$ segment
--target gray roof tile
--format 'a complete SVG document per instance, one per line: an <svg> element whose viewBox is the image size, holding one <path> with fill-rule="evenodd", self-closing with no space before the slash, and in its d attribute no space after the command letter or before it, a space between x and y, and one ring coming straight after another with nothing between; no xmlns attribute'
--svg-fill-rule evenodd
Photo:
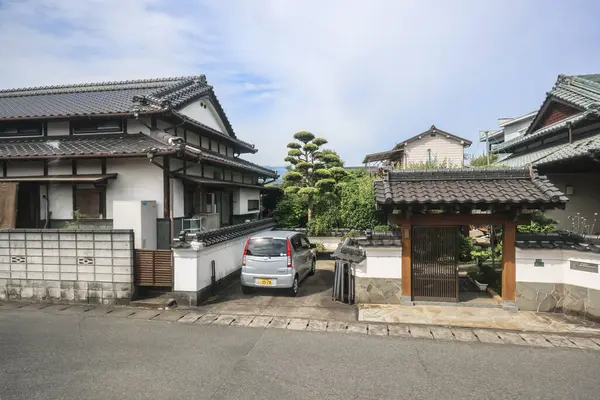
<svg viewBox="0 0 600 400"><path fill-rule="evenodd" d="M573 142L574 143L564 143L551 146L527 153L515 155L497 162L498 165L504 165L510 167L522 167L531 164L539 166L567 160L579 157L589 156L591 152L600 150L600 132L595 134Z"/></svg>
<svg viewBox="0 0 600 400"><path fill-rule="evenodd" d="M15 139L0 142L0 158L7 159L16 158L45 157L49 158L75 156L86 156L144 155L151 150L155 150L159 153L171 153L177 151L176 147L163 143L144 134L127 134L125 135L97 135L32 138Z"/></svg>
<svg viewBox="0 0 600 400"><path fill-rule="evenodd" d="M82 116L131 114L135 112L142 114L155 114L169 112L181 119L190 121L214 133L222 136L254 152L257 151L252 144L237 139L233 129L215 94L212 86L208 84L204 75L195 76L93 83L0 90L0 120L75 117ZM175 111L191 101L205 96L210 99L225 126L227 134L218 131Z"/></svg>
<svg viewBox="0 0 600 400"><path fill-rule="evenodd" d="M189 145L185 147L188 152L198 155L203 160L221 165L225 165L245 170L249 170L260 173L264 176L275 178L279 176L277 172L237 157L230 157L204 149L200 149Z"/></svg>
<svg viewBox="0 0 600 400"><path fill-rule="evenodd" d="M500 169L458 169L436 170L390 171L384 179L375 181L375 197L378 204L408 205L415 204L426 206L443 205L480 204L543 205L547 207L562 207L568 199L549 182L545 176L539 176L535 169L531 170L523 168L504 168Z"/></svg>

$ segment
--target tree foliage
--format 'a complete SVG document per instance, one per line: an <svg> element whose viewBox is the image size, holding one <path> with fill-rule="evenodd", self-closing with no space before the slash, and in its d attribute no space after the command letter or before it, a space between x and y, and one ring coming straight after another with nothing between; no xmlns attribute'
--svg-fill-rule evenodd
<svg viewBox="0 0 600 400"><path fill-rule="evenodd" d="M496 154L490 154L489 157L489 164L487 159L487 155L484 154L477 157L473 157L469 162L470 166L475 167L486 167L490 165L495 163L498 159L498 155Z"/></svg>
<svg viewBox="0 0 600 400"><path fill-rule="evenodd" d="M291 166L290 170L283 176L285 193L289 195L296 194L304 197L307 209L307 221L311 220L314 207L318 196L326 197L335 193L336 186L345 175L343 168L343 163L335 151L321 148L327 143L327 139L315 137L311 132L302 131L294 134L295 141L287 144L288 154L285 159Z"/></svg>

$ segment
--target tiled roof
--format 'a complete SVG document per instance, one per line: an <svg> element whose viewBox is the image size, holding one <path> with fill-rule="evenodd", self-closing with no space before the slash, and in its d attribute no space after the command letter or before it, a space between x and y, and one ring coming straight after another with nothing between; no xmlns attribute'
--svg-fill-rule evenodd
<svg viewBox="0 0 600 400"><path fill-rule="evenodd" d="M404 148L399 150L395 150L389 151L370 154L364 157L363 163L391 160L400 159L404 152Z"/></svg>
<svg viewBox="0 0 600 400"><path fill-rule="evenodd" d="M70 136L35 138L26 138L0 141L0 159L41 157L52 158L74 156L105 156L128 155L144 155L151 150L160 154L177 152L176 146L163 143L145 134L126 134L124 135L100 135Z"/></svg>
<svg viewBox="0 0 600 400"><path fill-rule="evenodd" d="M593 108L583 112L556 122L552 124L537 130L527 135L520 136L514 139L497 145L493 147L494 152L506 151L506 149L513 148L519 145L531 142L544 136L567 128L568 124L575 126L589 119L595 119L600 118L600 110Z"/></svg>
<svg viewBox="0 0 600 400"><path fill-rule="evenodd" d="M220 154L203 149L199 149L189 145L185 147L187 151L197 155L203 160L209 161L217 164L230 166L236 168L257 172L266 177L277 178L278 176L277 172L263 167L243 159L235 157L230 157Z"/></svg>
<svg viewBox="0 0 600 400"><path fill-rule="evenodd" d="M175 100L174 106L178 105L185 97L181 96L172 98L171 94L176 92L184 84L203 91L209 87L204 79L204 84L189 82L200 81L200 77L179 77L171 78L123 81L40 87L0 90L0 119L30 118L41 117L64 117L130 113L136 110L140 112L164 112L164 107L159 101L143 103L135 100L147 97L158 101L161 95L163 99L168 101Z"/></svg>
<svg viewBox="0 0 600 400"><path fill-rule="evenodd" d="M523 249L568 250L574 250L578 251L600 253L600 237L593 235L586 235L555 233L550 233L546 234L540 233L518 233L515 244L517 248Z"/></svg>
<svg viewBox="0 0 600 400"><path fill-rule="evenodd" d="M183 120L191 121L214 133L225 137L252 151L256 151L252 144L237 139L232 127L214 92L213 87L208 84L204 75L194 76L93 83L0 90L0 120L44 118L55 118L85 116L116 115L132 114L136 112L140 114L156 114L169 112ZM191 101L205 96L210 99L225 126L227 133L217 131L176 111Z"/></svg>
<svg viewBox="0 0 600 400"><path fill-rule="evenodd" d="M555 84L551 91L548 94L569 103L586 109L596 103L600 103L600 84L597 79L597 75L581 75L575 76L559 75Z"/></svg>
<svg viewBox="0 0 600 400"><path fill-rule="evenodd" d="M583 75L573 76L559 75L555 84L551 91L547 93L545 100L536 116L530 125L525 135L516 138L493 147L494 152L504 152L517 146L537 140L542 137L567 128L567 124L569 123L575 126L589 119L596 119L600 118L600 81L597 74L595 75ZM559 100L567 103L576 108L581 109L581 112L550 125L534 130L539 119L543 116L545 109L552 101Z"/></svg>
<svg viewBox="0 0 600 400"><path fill-rule="evenodd" d="M600 150L600 131L594 135L569 143L564 143L551 146L523 154L518 154L514 156L497 162L498 165L504 165L510 167L522 167L528 164L539 165L543 165L584 156L589 156L591 152Z"/></svg>
<svg viewBox="0 0 600 400"><path fill-rule="evenodd" d="M453 139L464 143L465 147L469 147L472 143L470 140L460 137L448 132L442 130L438 128L433 124L428 130L412 137L401 142L397 144L392 150L397 150L402 148L406 143L417 139L424 135L430 134L434 133L446 136Z"/></svg>
<svg viewBox="0 0 600 400"><path fill-rule="evenodd" d="M518 168L484 169L450 169L399 171L390 171L384 179L375 181L375 197L378 204L435 206L448 205L486 205L495 204L518 205L544 205L545 208L562 207L568 199L549 182L545 176L539 176L535 169Z"/></svg>
<svg viewBox="0 0 600 400"><path fill-rule="evenodd" d="M272 218L267 218L221 228L206 232L197 233L193 239L205 247L215 245L221 243L240 237L250 235L254 233L269 229L275 227L276 221ZM179 238L173 245L174 248L183 248L190 247L190 243L181 239L189 240L182 235Z"/></svg>

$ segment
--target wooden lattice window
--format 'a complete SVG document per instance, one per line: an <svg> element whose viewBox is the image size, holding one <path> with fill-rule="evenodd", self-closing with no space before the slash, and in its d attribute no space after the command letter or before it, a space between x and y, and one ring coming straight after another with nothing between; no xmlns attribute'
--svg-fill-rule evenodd
<svg viewBox="0 0 600 400"><path fill-rule="evenodd" d="M75 209L89 218L101 218L101 200L101 190L97 188L76 188L75 191Z"/></svg>

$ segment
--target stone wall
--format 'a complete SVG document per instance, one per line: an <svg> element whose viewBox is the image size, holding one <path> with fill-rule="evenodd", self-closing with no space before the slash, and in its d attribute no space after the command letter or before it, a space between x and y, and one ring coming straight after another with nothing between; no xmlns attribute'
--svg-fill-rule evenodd
<svg viewBox="0 0 600 400"><path fill-rule="evenodd" d="M355 302L358 303L393 304L402 304L402 280L397 278L385 278L367 277L355 276Z"/></svg>
<svg viewBox="0 0 600 400"><path fill-rule="evenodd" d="M578 314L590 319L600 320L600 254L589 251L578 251L570 249L517 249L516 256L516 304L521 311L560 312L571 314Z"/></svg>
<svg viewBox="0 0 600 400"><path fill-rule="evenodd" d="M581 315L589 319L596 320L600 320L600 290L573 285L561 283L521 282L517 282L516 291L516 302L519 309L524 310L547 312L558 312Z"/></svg>
<svg viewBox="0 0 600 400"><path fill-rule="evenodd" d="M133 230L93 230L13 229L0 231L0 299L17 300L75 302L101 304L128 304L134 291L133 269Z"/></svg>

